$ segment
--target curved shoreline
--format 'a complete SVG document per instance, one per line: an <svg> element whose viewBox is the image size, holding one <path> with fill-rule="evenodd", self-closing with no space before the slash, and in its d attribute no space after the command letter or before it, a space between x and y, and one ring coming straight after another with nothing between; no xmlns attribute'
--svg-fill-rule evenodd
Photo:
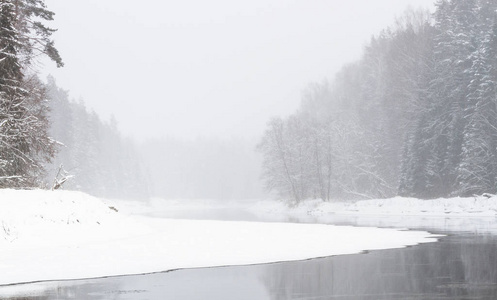
<svg viewBox="0 0 497 300"><path fill-rule="evenodd" d="M128 215L116 212L102 201L81 193L36 191L1 191L0 204L10 209L11 214L5 214L1 220L16 232L16 238L11 241L3 240L0 250L0 268L8 271L0 273L0 284L4 285L22 282L34 282L38 281L104 277L132 274L155 273L173 269L257 264L300 260L337 255L359 253L363 251L396 248L437 241L438 236L422 231L404 231L400 229L389 229L311 224L241 222L233 221L177 220Z"/></svg>

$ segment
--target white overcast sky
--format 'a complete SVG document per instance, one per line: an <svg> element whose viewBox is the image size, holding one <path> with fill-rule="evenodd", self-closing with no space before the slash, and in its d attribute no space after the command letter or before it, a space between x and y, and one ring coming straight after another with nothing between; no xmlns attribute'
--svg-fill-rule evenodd
<svg viewBox="0 0 497 300"><path fill-rule="evenodd" d="M46 63L42 74L50 73L56 78L58 85L69 91L72 98L81 99L105 119L114 114L123 133L141 140L150 137L169 136L191 138L202 136L217 137L257 137L262 133L269 118L273 116L285 116L295 111L299 105L301 92L311 83L332 77L344 64L356 60L370 37L391 24L408 6L433 8L433 0L196 0L46 0L47 7L56 13L52 27L59 28L54 40L67 66L57 70L52 64Z"/></svg>

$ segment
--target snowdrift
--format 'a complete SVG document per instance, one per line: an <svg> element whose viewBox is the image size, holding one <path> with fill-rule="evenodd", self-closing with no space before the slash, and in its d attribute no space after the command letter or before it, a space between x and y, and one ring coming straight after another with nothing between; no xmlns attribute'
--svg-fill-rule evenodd
<svg viewBox="0 0 497 300"><path fill-rule="evenodd" d="M325 256L358 253L365 250L395 248L436 241L437 236L426 232L394 229L364 228L311 224L239 222L196 220L178 220L154 218L123 213L115 202L111 204L79 192L55 191L26 191L0 190L0 222L2 226L0 233L0 285L49 280L74 279L146 273L186 268L265 263L293 260L299 260ZM122 202L123 207L127 206L127 202Z"/></svg>

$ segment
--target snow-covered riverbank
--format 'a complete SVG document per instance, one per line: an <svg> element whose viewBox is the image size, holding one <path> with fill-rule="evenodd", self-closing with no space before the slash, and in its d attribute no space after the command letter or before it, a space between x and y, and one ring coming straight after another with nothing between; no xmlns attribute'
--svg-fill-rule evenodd
<svg viewBox="0 0 497 300"><path fill-rule="evenodd" d="M284 201L270 200L254 200L232 201L210 200L175 200L153 199L146 204L134 202L130 202L125 209L131 213L152 213L156 211L164 211L166 215L173 217L185 215L194 215L196 211L200 217L203 211L210 211L227 209L249 212L264 219L264 216L284 220L291 218L304 219L308 217L324 217L333 215L354 216L388 216L459 217L497 217L497 196L491 195L484 196L443 198L427 200L412 198L397 197L385 199L378 199L355 201L343 201L335 200L325 201L313 199L303 201L295 206L289 206Z"/></svg>
<svg viewBox="0 0 497 300"><path fill-rule="evenodd" d="M427 230L445 232L473 232L477 234L492 234L497 235L497 197L480 196L468 198L445 198L430 200L397 197L389 199L366 200L354 202L324 202L320 200L308 200L295 207L290 207L281 202L273 201L259 201L247 205L246 209L260 218L270 218L275 217L281 220L297 220L301 222L344 224L353 224L357 226L408 228L419 230Z"/></svg>
<svg viewBox="0 0 497 300"><path fill-rule="evenodd" d="M78 192L24 191L0 190L0 222L2 226L0 233L0 284L8 284L43 280L70 279L153 272L184 268L263 263L304 259L332 255L356 253L366 250L393 248L435 241L437 237L426 232L405 230L280 223L235 222L196 220L178 220L154 218L129 214L138 207L128 202L106 202Z"/></svg>
<svg viewBox="0 0 497 300"><path fill-rule="evenodd" d="M319 200L307 200L296 206L291 208L284 204L273 201L260 201L251 208L259 213L277 214L288 213L300 216L306 215L321 216L332 214L349 215L365 215L430 216L467 216L471 217L476 216L497 216L497 196L489 195L484 196L444 198L428 200L398 197L386 199L378 199L346 202L340 201L332 201L326 202Z"/></svg>

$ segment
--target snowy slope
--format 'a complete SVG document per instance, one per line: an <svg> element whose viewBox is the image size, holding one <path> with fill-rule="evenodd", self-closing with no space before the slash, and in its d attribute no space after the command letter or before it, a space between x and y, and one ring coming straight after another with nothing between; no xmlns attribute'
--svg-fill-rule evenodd
<svg viewBox="0 0 497 300"><path fill-rule="evenodd" d="M134 216L112 208L103 201L78 192L24 191L0 190L0 222L2 226L0 233L0 284L7 284L45 280L82 278L153 272L182 268L261 263L290 260L297 260L323 256L356 253L366 250L393 248L435 241L437 237L426 232L389 229L346 227L281 223L270 223L176 220ZM129 205L123 201L123 207Z"/></svg>

